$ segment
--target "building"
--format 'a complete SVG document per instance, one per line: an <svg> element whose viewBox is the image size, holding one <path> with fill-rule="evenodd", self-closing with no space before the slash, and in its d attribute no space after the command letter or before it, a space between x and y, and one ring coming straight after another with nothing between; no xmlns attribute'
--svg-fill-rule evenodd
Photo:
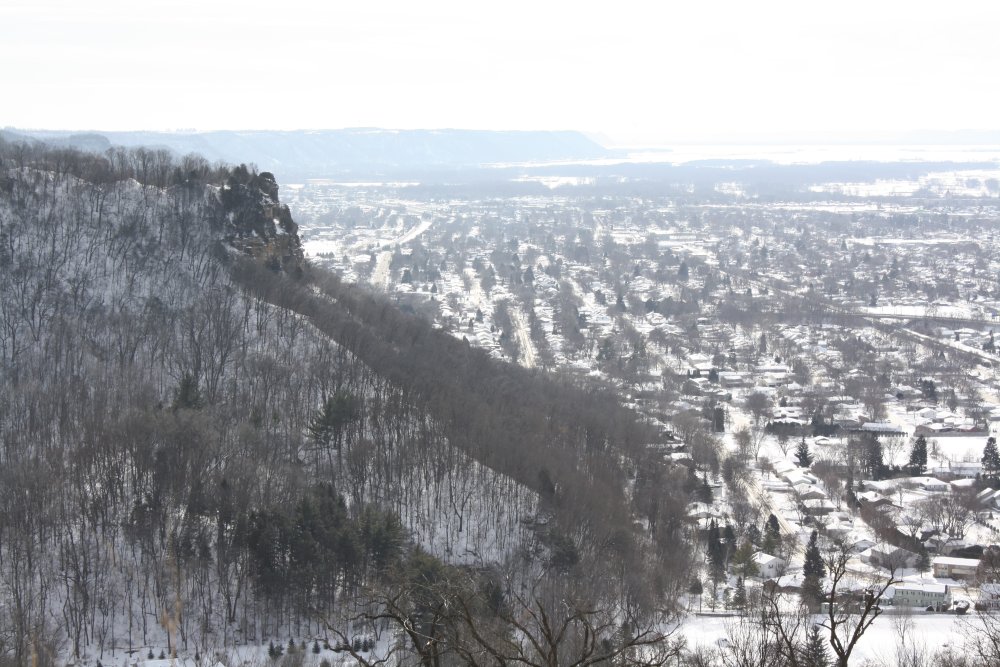
<svg viewBox="0 0 1000 667"><path fill-rule="evenodd" d="M959 558L944 556L937 556L932 561L933 573L935 577L945 577L953 579L960 579L968 581L973 581L977 578L977 574L981 559Z"/></svg>
<svg viewBox="0 0 1000 667"><path fill-rule="evenodd" d="M897 607L917 607L921 608L934 607L935 609L946 608L951 605L951 591L949 585L934 583L903 582L893 586L893 593L890 603Z"/></svg>
<svg viewBox="0 0 1000 667"><path fill-rule="evenodd" d="M875 567L881 567L892 571L903 568L909 568L914 567L919 559L917 554L902 548L889 545L879 545L871 548L861 554L861 560Z"/></svg>
<svg viewBox="0 0 1000 667"><path fill-rule="evenodd" d="M979 589L979 599L977 603L977 608L994 609L1000 608L1000 584L992 583L983 583Z"/></svg>
<svg viewBox="0 0 1000 667"><path fill-rule="evenodd" d="M761 552L756 552L753 557L754 561L757 565L760 576L766 579L777 578L784 571L785 562L780 558Z"/></svg>

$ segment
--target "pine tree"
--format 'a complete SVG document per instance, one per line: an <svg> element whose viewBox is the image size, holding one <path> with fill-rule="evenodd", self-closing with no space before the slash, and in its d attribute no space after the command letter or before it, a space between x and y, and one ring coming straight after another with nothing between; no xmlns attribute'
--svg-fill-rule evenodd
<svg viewBox="0 0 1000 667"><path fill-rule="evenodd" d="M714 582L721 582L725 577L725 567L724 563L725 559L723 546L721 542L721 535L717 523L713 520L710 525L708 536L707 552L710 569L710 576Z"/></svg>
<svg viewBox="0 0 1000 667"><path fill-rule="evenodd" d="M318 640L314 640L314 643L312 648L312 652L315 654L319 654L321 651L320 644L319 646Z"/></svg>
<svg viewBox="0 0 1000 667"><path fill-rule="evenodd" d="M815 529L811 534L805 553L805 559L803 569L804 580L800 592L803 601L810 610L817 611L823 596L822 580L826 573L824 565L817 542L819 537Z"/></svg>
<svg viewBox="0 0 1000 667"><path fill-rule="evenodd" d="M989 437L985 446L982 459L983 477L991 482L995 483L1000 472L1000 451L998 451L995 437Z"/></svg>
<svg viewBox="0 0 1000 667"><path fill-rule="evenodd" d="M700 579L695 578L692 582L688 590L689 595L697 596L699 603L699 611L701 610L702 602L702 598L704 590L703 585Z"/></svg>
<svg viewBox="0 0 1000 667"><path fill-rule="evenodd" d="M192 373L184 373L178 386L174 393L174 400L172 406L173 410L184 409L198 409L204 406L204 401L201 395L197 378Z"/></svg>
<svg viewBox="0 0 1000 667"><path fill-rule="evenodd" d="M921 435L916 438L911 450L909 460L909 466L915 471L921 471L927 466L927 442L925 436Z"/></svg>
<svg viewBox="0 0 1000 667"><path fill-rule="evenodd" d="M737 541L735 531L732 525L727 523L722 532L722 537L724 545L724 557L727 561L736 550L737 546Z"/></svg>
<svg viewBox="0 0 1000 667"><path fill-rule="evenodd" d="M813 625L810 629L804 646L802 650L801 661L798 663L804 667L828 667L831 663L827 648L827 644L821 633L821 629L819 625Z"/></svg>
<svg viewBox="0 0 1000 667"><path fill-rule="evenodd" d="M767 554L772 555L776 552L781 543L780 528L779 523L773 512L769 517L765 526L764 535L761 549Z"/></svg>
<svg viewBox="0 0 1000 667"><path fill-rule="evenodd" d="M699 500L704 503L711 504L713 500L713 494L707 480L707 474L705 474L698 489Z"/></svg>
<svg viewBox="0 0 1000 667"><path fill-rule="evenodd" d="M710 524L707 537L707 555L709 563L713 565L721 564L723 560L723 551L721 543L721 535L716 521L713 519Z"/></svg>
<svg viewBox="0 0 1000 667"><path fill-rule="evenodd" d="M741 577L752 577L759 574L759 569L754 558L754 552L753 545L748 541L744 541L735 552L733 556L733 562L734 570L738 571Z"/></svg>
<svg viewBox="0 0 1000 667"><path fill-rule="evenodd" d="M810 466L813 460L804 436L803 436L796 450L796 456L799 466L805 468Z"/></svg>
<svg viewBox="0 0 1000 667"><path fill-rule="evenodd" d="M737 579L735 591L732 601L732 606L737 609L741 610L745 608L747 604L747 597L746 590L743 578L741 577Z"/></svg>
<svg viewBox="0 0 1000 667"><path fill-rule="evenodd" d="M818 537L817 531L813 529L805 553L805 559L803 569L803 574L806 578L812 576L821 579L826 575L825 566L817 543Z"/></svg>
<svg viewBox="0 0 1000 667"><path fill-rule="evenodd" d="M800 589L801 601L811 613L816 613L820 610L824 595L822 581L816 577L805 577Z"/></svg>
<svg viewBox="0 0 1000 667"><path fill-rule="evenodd" d="M865 456L865 463L871 477L878 480L882 477L885 467L883 459L883 449L881 444L876 437L871 436L867 440L864 454ZM997 461L1000 462L1000 457Z"/></svg>

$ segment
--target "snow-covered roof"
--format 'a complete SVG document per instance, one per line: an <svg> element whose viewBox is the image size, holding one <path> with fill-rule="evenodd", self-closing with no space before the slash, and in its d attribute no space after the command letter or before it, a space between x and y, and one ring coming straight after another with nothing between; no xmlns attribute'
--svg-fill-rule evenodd
<svg viewBox="0 0 1000 667"><path fill-rule="evenodd" d="M779 562L783 562L782 559L772 555L767 554L763 552L756 552L753 556L754 561L759 565L766 566L770 564Z"/></svg>
<svg viewBox="0 0 1000 667"><path fill-rule="evenodd" d="M903 591L921 591L931 593L943 594L947 593L948 585L944 584L925 582L913 582L905 581L893 585L892 589L894 592Z"/></svg>
<svg viewBox="0 0 1000 667"><path fill-rule="evenodd" d="M939 565L955 567L963 567L978 568L981 559L962 558L943 556L939 556L932 559L932 565Z"/></svg>

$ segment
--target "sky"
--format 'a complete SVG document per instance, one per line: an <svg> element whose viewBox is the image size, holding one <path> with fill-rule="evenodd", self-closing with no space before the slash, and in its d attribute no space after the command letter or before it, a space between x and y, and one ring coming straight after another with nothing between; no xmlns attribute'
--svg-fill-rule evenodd
<svg viewBox="0 0 1000 667"><path fill-rule="evenodd" d="M40 129L109 130L319 129L347 127L578 130L592 133L610 145L654 145L683 140L763 139L802 135L1000 128L1000 3L993 1L717 0L495 1L297 0L128 0L0 0L0 126Z"/></svg>

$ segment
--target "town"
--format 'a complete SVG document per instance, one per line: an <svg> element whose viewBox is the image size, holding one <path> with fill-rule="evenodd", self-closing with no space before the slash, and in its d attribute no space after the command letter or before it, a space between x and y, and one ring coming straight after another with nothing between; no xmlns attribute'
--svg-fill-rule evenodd
<svg viewBox="0 0 1000 667"><path fill-rule="evenodd" d="M747 591L761 588L793 595L810 595L810 549L843 549L847 574L858 591L884 581L879 610L907 609L927 615L1000 608L1000 458L993 433L1000 420L1000 359L993 336L1000 325L1000 239L993 226L1000 209L997 171L952 169L908 180L812 184L793 193L749 192L741 182L719 182L707 193L684 183L634 189L576 175L513 178L514 195L469 194L469 189L426 188L415 182L360 183L319 180L283 187L283 195L300 223L306 255L349 280L367 284L456 337L521 366L607 383L662 433L661 441L649 444L650 462L685 466L694 497L687 516L704 552L702 573L692 582L687 609L701 613L738 610L747 604ZM635 471L635 485L656 483L648 468ZM647 527L655 521L655 507L637 512Z"/></svg>

